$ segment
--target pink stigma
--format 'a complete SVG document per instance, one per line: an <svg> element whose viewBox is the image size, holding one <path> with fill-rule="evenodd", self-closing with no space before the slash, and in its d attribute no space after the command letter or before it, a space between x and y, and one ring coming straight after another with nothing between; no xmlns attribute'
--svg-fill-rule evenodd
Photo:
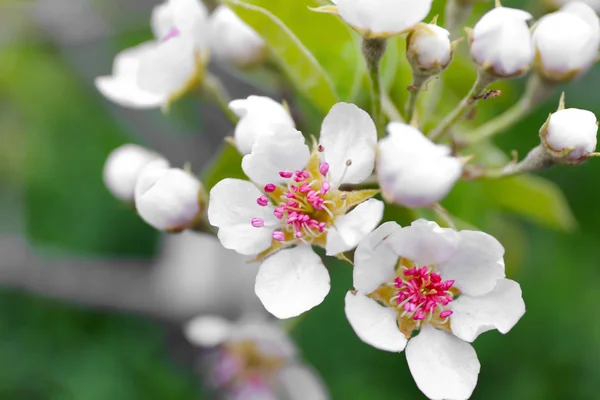
<svg viewBox="0 0 600 400"><path fill-rule="evenodd" d="M264 220L260 218L252 218L251 223L253 227L259 228L264 226Z"/></svg>
<svg viewBox="0 0 600 400"><path fill-rule="evenodd" d="M326 177L329 170L329 164L326 162L322 162L319 168L319 173L325 177Z"/></svg>
<svg viewBox="0 0 600 400"><path fill-rule="evenodd" d="M445 308L453 299L453 293L448 290L454 285L454 280L443 281L440 275L424 266L420 268L414 267L403 271L403 276L395 279L394 285L398 290L397 294L393 298L403 311L402 316L406 316L411 318L416 321L430 320L436 317L441 321L452 315L453 311Z"/></svg>
<svg viewBox="0 0 600 400"><path fill-rule="evenodd" d="M264 194L257 199L257 204L263 207L267 205L269 201L267 197Z"/></svg>
<svg viewBox="0 0 600 400"><path fill-rule="evenodd" d="M284 241L285 239L285 234L281 231L274 231L272 234L272 238L278 241Z"/></svg>
<svg viewBox="0 0 600 400"><path fill-rule="evenodd" d="M166 41L172 38L177 37L179 36L181 32L179 31L177 27L173 26L169 31L166 36L161 40Z"/></svg>

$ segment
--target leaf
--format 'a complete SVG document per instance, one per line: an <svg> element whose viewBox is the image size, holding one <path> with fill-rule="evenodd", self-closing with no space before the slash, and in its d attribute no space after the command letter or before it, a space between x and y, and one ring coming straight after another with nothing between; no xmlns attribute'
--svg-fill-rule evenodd
<svg viewBox="0 0 600 400"><path fill-rule="evenodd" d="M561 189L554 183L544 178L531 175L524 175L516 177L494 181L488 181L483 183L484 192L488 200L492 205L519 215L535 223L555 229L566 231L571 231L575 229L577 224L576 220Z"/></svg>
<svg viewBox="0 0 600 400"><path fill-rule="evenodd" d="M220 181L226 178L248 179L241 168L242 156L232 144L225 142L214 158L209 164L209 166L202 174L201 179L205 189L207 192Z"/></svg>
<svg viewBox="0 0 600 400"><path fill-rule="evenodd" d="M236 0L225 0L226 4L243 20L261 35L273 53L281 67L298 90L311 99L321 112L327 113L332 106L338 102L338 97L334 89L331 79L315 57L289 28L276 16L265 8L242 1Z"/></svg>

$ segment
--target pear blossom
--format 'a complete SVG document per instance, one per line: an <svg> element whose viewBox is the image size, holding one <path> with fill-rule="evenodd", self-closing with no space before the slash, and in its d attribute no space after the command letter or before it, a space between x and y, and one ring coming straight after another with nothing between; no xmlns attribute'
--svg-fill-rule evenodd
<svg viewBox="0 0 600 400"><path fill-rule="evenodd" d="M301 133L286 125L277 125L275 131L264 136L253 145L252 152L243 157L242 168L251 181L224 179L211 189L208 211L209 223L219 228L218 237L224 247L248 255L258 254L257 260L265 259L258 272L255 289L265 308L278 318L291 318L319 305L330 290L329 275L319 256L312 249L310 245L324 246L327 255L336 255L352 249L377 226L383 215L383 202L371 198L377 190L344 191L339 185L360 183L370 176L374 167L376 139L376 128L368 114L352 104L337 103L323 121L319 143L314 146L311 154Z"/></svg>
<svg viewBox="0 0 600 400"><path fill-rule="evenodd" d="M268 97L251 95L247 98L234 100L229 103L229 107L240 119L235 127L234 140L235 144L239 152L244 155L250 153L255 142L263 136L273 134L273 131L282 132L293 132L293 130L275 129L276 125L284 125L291 128L295 128L295 124L288 111L283 105Z"/></svg>
<svg viewBox="0 0 600 400"><path fill-rule="evenodd" d="M207 33L206 35L208 13L204 5L198 0L169 0L153 9L151 24L155 39L125 50L118 54L114 59L112 75L98 77L95 81L97 89L110 100L124 107L144 109L167 107L169 103L183 94L192 86L196 85L201 79L207 58Z"/></svg>
<svg viewBox="0 0 600 400"><path fill-rule="evenodd" d="M565 158L570 163L578 163L584 161L595 153L597 142L598 122L595 115L590 111L572 108L560 110L550 115L548 120L542 129L541 135L544 146L551 154L561 158Z"/></svg>
<svg viewBox="0 0 600 400"><path fill-rule="evenodd" d="M263 39L249 26L244 22L227 6L221 5L212 12L209 21L211 54L219 61L231 64L241 68L249 68L261 64L265 59L267 55L267 48Z"/></svg>
<svg viewBox="0 0 600 400"><path fill-rule="evenodd" d="M403 33L426 17L431 9L432 0L374 0L370 1L348 0L331 0L336 6L326 6L316 9L316 11L331 13L339 15L346 23L365 37L372 38L384 38Z"/></svg>
<svg viewBox="0 0 600 400"><path fill-rule="evenodd" d="M162 158L160 155L136 144L125 144L116 149L111 152L104 165L103 172L103 179L106 186L115 197L126 202L133 202L135 186L139 175L143 168L149 163Z"/></svg>
<svg viewBox="0 0 600 400"><path fill-rule="evenodd" d="M377 162L377 173L383 196L388 202L401 204L410 207L426 207L438 202L447 195L461 175L464 164L457 158L450 155L451 150L448 146L435 144L428 139L415 127L397 122L392 122L387 127L388 135L379 141L379 152Z"/></svg>
<svg viewBox="0 0 600 400"><path fill-rule="evenodd" d="M567 81L579 76L590 68L597 60L600 43L600 22L594 10L582 1L569 2L558 11L544 16L537 22L533 35L533 40L537 56L534 65L536 72L548 81L561 82Z"/></svg>
<svg viewBox="0 0 600 400"><path fill-rule="evenodd" d="M142 170L138 178L135 189L135 203L137 211L144 221L155 228L161 230L176 232L193 227L198 221L202 214L203 209L202 186L199 180L190 173L178 168L171 168L166 160L158 160L150 163Z"/></svg>
<svg viewBox="0 0 600 400"><path fill-rule="evenodd" d="M279 326L267 321L249 319L233 322L217 316L208 315L195 318L186 324L184 332L190 342L204 350L201 362L209 378L208 385L217 391L227 399L236 400L258 399L265 400L274 400L284 398L294 400L308 399L315 400L327 400L329 396L325 387L313 369L300 361L296 346Z"/></svg>
<svg viewBox="0 0 600 400"><path fill-rule="evenodd" d="M598 13L600 13L600 0L583 0L582 2L588 5ZM556 8L559 8L569 3L574 2L573 0L547 0L550 4L552 6Z"/></svg>
<svg viewBox="0 0 600 400"><path fill-rule="evenodd" d="M345 312L351 325L361 340L379 349L392 352L406 351L408 365L419 389L430 399L460 400L469 398L475 388L481 367L471 343L482 333L494 329L506 334L526 312L519 284L505 278L504 249L496 239L486 233L466 230L460 231L439 227L436 223L420 219L403 228L394 222L387 222L375 230L356 248L353 276L355 290L348 292L345 299Z"/></svg>
<svg viewBox="0 0 600 400"><path fill-rule="evenodd" d="M449 38L450 33L445 29L434 24L418 23L413 29L407 37L407 57L413 68L427 72L432 71L439 74L450 62L452 54L452 47Z"/></svg>
<svg viewBox="0 0 600 400"><path fill-rule="evenodd" d="M521 75L529 68L534 56L534 52L529 29L526 22L532 18L531 14L523 10L504 7L496 7L482 16L473 29L470 39L470 53L474 60L483 68L495 75L501 77L509 77Z"/></svg>

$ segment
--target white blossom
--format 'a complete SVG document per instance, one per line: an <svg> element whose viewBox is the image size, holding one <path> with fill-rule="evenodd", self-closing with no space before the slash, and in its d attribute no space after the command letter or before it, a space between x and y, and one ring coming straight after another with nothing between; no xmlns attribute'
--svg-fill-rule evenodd
<svg viewBox="0 0 600 400"><path fill-rule="evenodd" d="M519 75L528 69L534 57L534 52L529 29L527 22L533 16L524 10L502 7L496 7L482 16L473 29L471 38L470 49L471 56L481 67L489 69L493 74L503 77L509 77Z"/></svg>
<svg viewBox="0 0 600 400"><path fill-rule="evenodd" d="M379 141L379 151L377 163L377 173L384 198L389 202L401 204L410 207L422 207L429 206L441 200L447 195L461 175L463 166L462 162L457 158L450 155L450 147L435 144L425 137L417 128L401 123L393 122L388 125L388 135Z"/></svg>
<svg viewBox="0 0 600 400"><path fill-rule="evenodd" d="M235 128L234 139L237 148L240 153L244 155L250 153L254 144L261 137L279 133L285 134L293 131L292 129L286 130L276 125L283 125L291 128L295 128L295 124L288 111L282 104L275 101L268 97L251 95L246 99L240 99L234 100L229 103L229 107L240 119Z"/></svg>
<svg viewBox="0 0 600 400"><path fill-rule="evenodd" d="M231 9L221 4L211 15L209 23L210 31L210 42L211 54L218 60L222 62L234 65L240 68L249 68L261 64L267 56L267 48L263 39L249 26L238 17Z"/></svg>
<svg viewBox="0 0 600 400"><path fill-rule="evenodd" d="M533 40L537 56L534 65L538 73L547 80L560 82L573 79L589 69L596 61L600 44L600 22L594 10L584 3L579 1L567 3L561 10L543 17L537 22L533 35Z"/></svg>
<svg viewBox="0 0 600 400"><path fill-rule="evenodd" d="M208 216L210 223L219 228L218 236L223 246L243 254L258 255L257 260L274 253L262 263L256 281L256 292L268 311L280 318L290 318L320 304L329 291L329 275L319 256L314 253L310 245L314 244L325 248L327 255L334 255L353 249L361 239L374 229L382 218L383 202L370 198L378 192L373 190L343 191L339 186L346 183L360 183L370 176L374 168L376 133L374 123L366 112L351 104L339 103L333 107L323 122L319 143L311 154L301 133L286 125L277 125L277 132L264 136L253 145L252 152L243 157L242 169L252 182L236 179L225 179L213 187L210 193ZM294 245L298 247L284 249Z"/></svg>
<svg viewBox="0 0 600 400"><path fill-rule="evenodd" d="M152 161L163 158L160 155L138 145L132 144L125 144L111 152L104 165L103 174L103 179L106 186L115 197L126 202L133 202L135 186L140 173L145 166Z"/></svg>
<svg viewBox="0 0 600 400"><path fill-rule="evenodd" d="M567 158L571 162L582 161L589 157L595 151L597 143L598 122L595 115L592 112L585 110L570 108L561 110L551 114L541 133L545 148L552 154ZM561 154L565 152L566 150L567 154Z"/></svg>
<svg viewBox="0 0 600 400"><path fill-rule="evenodd" d="M418 387L429 399L468 400L476 386L480 365L471 343L482 333L494 329L506 334L526 312L519 284L505 277L502 245L490 235L475 231L457 231L440 227L435 223L420 219L403 228L393 222L385 223L373 232L358 246L355 254L354 281L355 291L347 292L345 309L348 320L358 336L365 342L379 349L394 352L406 351L407 362Z"/></svg>
<svg viewBox="0 0 600 400"><path fill-rule="evenodd" d="M191 343L205 350L204 363L207 367L211 386L231 400L245 400L249 399L274 400L283 397L292 400L310 399L315 400L327 400L329 396L325 387L314 370L299 360L297 348L283 330L276 324L264 320L249 319L231 322L217 316L208 315L198 317L188 322L184 328L184 332Z"/></svg>
<svg viewBox="0 0 600 400"><path fill-rule="evenodd" d="M110 100L125 107L146 109L151 108L167 107L170 102L180 96L201 79L207 56L207 10L199 0L169 0L163 4L155 7L152 14L151 23L155 39L125 50L115 56L112 75L97 77L95 83L101 93Z"/></svg>
<svg viewBox="0 0 600 400"><path fill-rule="evenodd" d="M578 0L547 0L550 4L556 8L559 8L567 4L572 2L576 2ZM588 5L598 13L600 13L600 0L584 0L580 1Z"/></svg>
<svg viewBox="0 0 600 400"><path fill-rule="evenodd" d="M168 163L164 160L158 160L150 163L143 169L138 178L135 189L135 205L140 216L150 225L159 230L172 231L180 231L193 227L201 216L202 208L202 186L199 180L191 174L179 168L170 168Z"/></svg>
<svg viewBox="0 0 600 400"><path fill-rule="evenodd" d="M334 13L340 15L343 20L354 29L366 37L387 37L405 32L410 28L425 18L428 14L431 8L432 0L374 0L370 1L348 0L331 0L337 7L326 6L316 10L318 11Z"/></svg>
<svg viewBox="0 0 600 400"><path fill-rule="evenodd" d="M418 23L407 37L407 57L413 66L415 66L421 70L438 72L444 69L449 63L452 55L451 44L449 37L449 32L445 29L434 24Z"/></svg>

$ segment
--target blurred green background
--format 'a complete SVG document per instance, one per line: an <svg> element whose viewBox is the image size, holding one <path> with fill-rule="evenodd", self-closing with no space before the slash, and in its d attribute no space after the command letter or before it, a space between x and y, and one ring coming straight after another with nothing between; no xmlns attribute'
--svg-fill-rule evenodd
<svg viewBox="0 0 600 400"><path fill-rule="evenodd" d="M178 103L166 118L160 112L124 111L104 100L93 88L93 76L109 73L112 56L119 50L151 37L146 21L154 1L112 1L56 0L39 1L0 0L0 235L23 238L42 256L105 259L152 258L159 236L128 209L114 201L101 182L102 165L110 151L124 142L140 142L181 160L194 159L193 169L199 173L222 138L233 130L223 119L211 120L206 105L191 98ZM490 182L460 183L443 203L456 217L498 237L507 249L507 274L521 284L528 312L509 334L486 333L474 344L483 367L473 399L599 399L600 319L595 307L600 291L600 209L596 195L600 162L594 160L577 167L557 167L537 177ZM0 399L194 399L202 395L202 388L191 367L192 350L177 332L180 320L108 309L59 300L13 279L0 268L0 384ZM388 354L369 347L354 335L343 313L343 295L351 286L351 269L345 264L331 261L332 290L323 305L309 312L293 333L305 359L319 371L335 399L422 399L409 373L403 354ZM358 38L334 17L309 13L305 6L321 4L313 0L246 1L266 8L291 28L333 83L296 94L288 87L283 89L305 133L316 133L330 97L356 102L368 110L368 87L357 48ZM558 102L558 92L522 122L493 141L506 155L514 148L522 155L538 143L537 131ZM401 38L391 40L382 73L391 98L401 109L410 79ZM458 57L444 76L445 90L436 117L451 109L472 84L474 69L462 44ZM600 71L597 67L580 80L566 87L567 105L600 113ZM506 109L518 98L526 79L496 85L504 94L479 106L477 118L463 126L465 130ZM265 87L261 75L224 71L225 83L236 97L239 79ZM543 8L536 2L507 1L505 5L526 7L538 15ZM390 207L385 217L408 223L406 210ZM476 148L481 160L492 156L495 147ZM2 267L12 268L14 248L11 257L1 253ZM257 18L255 28L269 30L269 21ZM287 71L290 82L303 81L296 71ZM476 16L492 5L484 3L476 6ZM278 32L269 31L278 37L273 46L286 45ZM198 146L182 154L180 150L191 142ZM149 126L160 136L149 136L144 128ZM437 1L433 13L442 12L443 4Z"/></svg>

